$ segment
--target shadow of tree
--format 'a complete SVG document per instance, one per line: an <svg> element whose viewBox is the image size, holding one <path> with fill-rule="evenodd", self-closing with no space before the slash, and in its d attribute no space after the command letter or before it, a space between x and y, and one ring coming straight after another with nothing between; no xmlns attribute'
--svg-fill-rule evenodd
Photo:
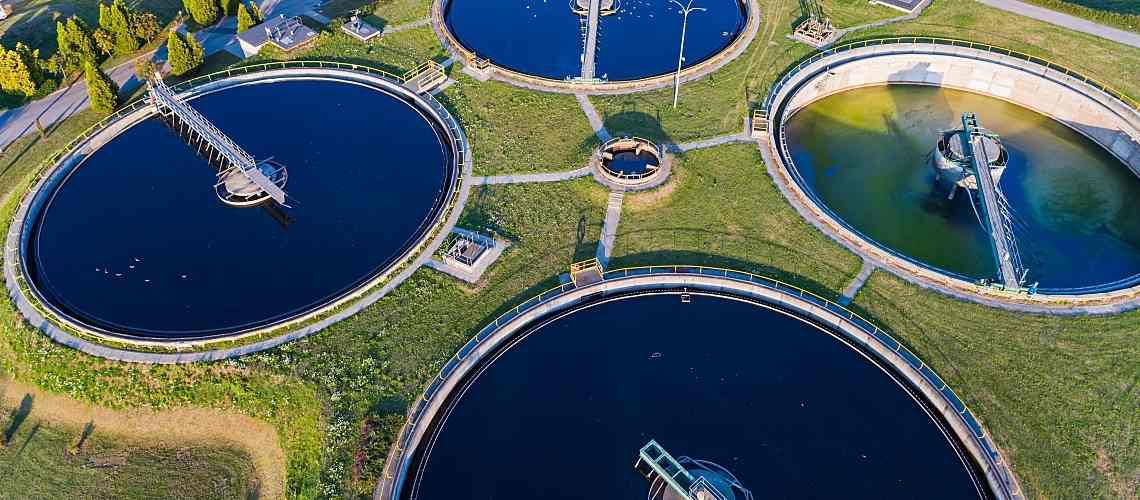
<svg viewBox="0 0 1140 500"><path fill-rule="evenodd" d="M17 431L30 414L33 404L33 396L27 393L22 399L20 404L17 408L13 409L9 416L9 422L4 434L4 443L6 447L9 444Z"/></svg>

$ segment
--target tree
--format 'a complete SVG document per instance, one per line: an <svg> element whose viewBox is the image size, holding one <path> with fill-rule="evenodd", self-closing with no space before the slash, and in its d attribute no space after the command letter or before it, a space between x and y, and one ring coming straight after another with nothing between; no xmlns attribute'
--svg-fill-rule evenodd
<svg viewBox="0 0 1140 500"><path fill-rule="evenodd" d="M128 55L139 49L140 44L132 29L131 22L133 14L123 0L114 0L110 5L100 3L99 8L100 12L99 19L99 26L110 34L114 40L114 53L121 55Z"/></svg>
<svg viewBox="0 0 1140 500"><path fill-rule="evenodd" d="M224 16L233 16L237 14L237 9L241 3L239 0L220 0L220 5Z"/></svg>
<svg viewBox="0 0 1140 500"><path fill-rule="evenodd" d="M186 37L175 31L169 33L167 45L168 57L172 74L179 76L184 74L200 66L204 61L204 51L202 47L193 36Z"/></svg>
<svg viewBox="0 0 1140 500"><path fill-rule="evenodd" d="M108 55L112 54L115 50L115 41L114 36L107 29L99 28L94 31L92 36L96 47L101 54Z"/></svg>
<svg viewBox="0 0 1140 500"><path fill-rule="evenodd" d="M243 32L260 23L260 19L255 18L253 14L246 7L244 3L240 3L237 12L237 32L239 33Z"/></svg>
<svg viewBox="0 0 1140 500"><path fill-rule="evenodd" d="M146 81L154 78L156 71L159 69L155 62L148 58L143 57L136 60L135 65L135 72L136 78L140 81Z"/></svg>
<svg viewBox="0 0 1140 500"><path fill-rule="evenodd" d="M130 23L132 33L136 38L148 42L155 39L161 33L162 28L155 14L148 12L132 12Z"/></svg>
<svg viewBox="0 0 1140 500"><path fill-rule="evenodd" d="M65 23L57 21L57 38L58 52L64 72L74 71L83 68L83 64L88 61L97 62L96 53L96 46L90 30L84 22L73 15Z"/></svg>
<svg viewBox="0 0 1140 500"><path fill-rule="evenodd" d="M96 111L103 114L109 114L114 111L118 104L118 87L93 61L85 61L84 66L85 80L87 85L91 106Z"/></svg>
<svg viewBox="0 0 1140 500"><path fill-rule="evenodd" d="M32 50L22 43L17 43L16 48L11 50L0 46L0 89L6 92L31 96L36 93L42 80L42 76L39 66L38 50Z"/></svg>
<svg viewBox="0 0 1140 500"><path fill-rule="evenodd" d="M217 21L221 15L221 11L218 0L183 0L183 4L193 20L198 24L204 26L210 25Z"/></svg>

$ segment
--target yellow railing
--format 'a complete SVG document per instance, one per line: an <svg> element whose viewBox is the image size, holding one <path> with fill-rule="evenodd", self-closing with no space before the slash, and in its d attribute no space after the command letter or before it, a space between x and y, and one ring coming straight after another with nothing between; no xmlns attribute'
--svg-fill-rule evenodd
<svg viewBox="0 0 1140 500"><path fill-rule="evenodd" d="M782 87L790 78L809 65L819 60L832 55L862 48L898 44L926 44L968 48L1011 57L1026 61L1043 67L1047 70L1061 73L1091 86L1120 101L1132 109L1140 110L1140 101L1099 81L1046 59L1010 49L983 43L950 38L922 36L911 36L907 37L886 37L850 42L831 47L813 54L790 69L772 86L762 108L771 112L771 104Z"/></svg>

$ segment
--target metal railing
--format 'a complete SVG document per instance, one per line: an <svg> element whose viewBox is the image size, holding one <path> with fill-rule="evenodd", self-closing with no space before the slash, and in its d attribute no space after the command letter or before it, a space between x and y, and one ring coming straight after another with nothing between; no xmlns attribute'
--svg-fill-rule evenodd
<svg viewBox="0 0 1140 500"><path fill-rule="evenodd" d="M152 106L143 95L122 106L86 129L59 149L42 160L33 170L19 194L21 201L13 213L4 216L14 218L22 209L27 213L34 198L31 193L44 181L45 176L53 174L61 159L73 155L89 140L130 115ZM261 63L230 68L193 78L168 87L176 94L196 89L207 84L233 77L275 70L312 68L345 70L368 74L401 86L404 82L402 76L377 68L358 64L315 60L293 60ZM168 345L172 343L131 340L107 332L97 331L73 321L44 305L22 270L23 266L21 251L17 247L12 253L13 260L5 259L5 265L17 266L15 271L16 285L30 306L46 320L65 332L81 338L97 338L100 342L127 343L134 345ZM455 208L461 188L464 164L469 158L469 145L456 118L431 95L426 93L418 95L429 107L440 123L446 127L455 147L458 169L457 178L448 203L443 209L436 225L425 232L428 236L415 246L407 251L400 261L406 261L408 256L420 252L443 226L449 213ZM370 283L318 305L307 313L269 325L246 329L220 336L195 339L194 344L234 341L291 325L341 305L359 295L395 272L403 265L391 268ZM11 219L7 241L12 241L11 235L16 233L17 241L25 223L17 224Z"/></svg>
<svg viewBox="0 0 1140 500"><path fill-rule="evenodd" d="M1010 474L1004 458L992 442L979 421L967 405L930 366L887 332L857 313L829 299L803 288L773 278L752 273L708 266L662 265L624 268L603 272L602 283L646 276L683 276L687 275L708 276L756 285L801 299L817 307L830 311L861 331L881 347L897 354L939 394L947 408L952 408L960 423L968 429L974 442L985 455L985 468L995 474L1006 498L1017 498L1021 496L1019 485ZM448 397L439 391L464 360L475 351L500 328L517 317L579 288L572 283L565 283L534 296L503 313L476 333L445 362L438 374L428 384L423 394L409 408L405 424L393 445L395 451L402 454L408 451L416 428L436 397ZM389 460L384 472L384 481L395 480L400 460ZM865 341L856 337L847 337L860 345ZM581 287L586 290L594 285Z"/></svg>
<svg viewBox="0 0 1140 500"><path fill-rule="evenodd" d="M787 71L772 87L761 108L772 113L771 105L785 84L793 77L805 68L822 59L837 54L868 47L901 44L929 44L968 48L1015 58L1039 65L1048 70L1063 74L1089 85L1120 101L1129 107L1140 110L1140 101L1133 98L1099 81L1046 59L1010 49L983 43L951 38L915 36L908 37L885 37L845 43L816 52Z"/></svg>
<svg viewBox="0 0 1140 500"><path fill-rule="evenodd" d="M661 153L661 149L654 143L650 140L635 136L625 136L612 138L599 147L600 154L604 154L609 149L623 142L632 142L645 147L660 163ZM615 171L608 166L599 158L599 164L602 168L602 171L606 174L620 180L640 180L654 175L658 172L660 165L655 166L651 169L641 172L627 173L623 171Z"/></svg>

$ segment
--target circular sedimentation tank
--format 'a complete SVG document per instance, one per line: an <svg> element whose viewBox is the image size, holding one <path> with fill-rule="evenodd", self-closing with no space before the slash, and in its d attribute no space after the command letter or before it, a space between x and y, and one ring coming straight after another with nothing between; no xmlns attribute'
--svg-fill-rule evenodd
<svg viewBox="0 0 1140 500"><path fill-rule="evenodd" d="M269 199L243 175L223 175L155 114L105 137L63 162L35 195L23 227L23 270L37 299L59 317L91 333L130 341L161 342L228 338L278 325L332 305L373 282L411 256L441 218L459 176L459 162L449 130L420 98L390 83L357 74L342 77L277 71L261 80L256 76L211 83L209 90L186 93L189 103L252 156L271 159L259 166L269 179L288 190L286 206Z"/></svg>
<svg viewBox="0 0 1140 500"><path fill-rule="evenodd" d="M463 497L525 499L553 495L568 498L646 498L653 486L632 467L639 450L649 439L659 440L671 450L722 465L740 482L768 497L831 496L850 498L912 497L961 499L988 497L987 485L935 408L946 403L930 404L891 367L821 322L767 303L737 295L637 287L639 292L589 300L525 323L497 341L493 352L477 348L478 360L432 385L432 400L443 401L416 430L418 445L396 458L408 475L394 479L400 498L426 500Z"/></svg>
<svg viewBox="0 0 1140 500"><path fill-rule="evenodd" d="M987 141L992 173L1013 218L1011 224L1031 281L1039 282L1041 291L1063 293L1120 288L1134 283L1140 272L1140 221L1134 216L1140 208L1140 179L1104 148L1051 118L992 97L950 89L910 85L888 85L847 90L810 103L787 118L785 133L794 168L803 182L838 217L871 240L940 271L969 280L992 279L996 272L989 235L981 224L971 196L951 195L945 179L961 180L960 188L976 189L976 181L968 171L940 169L938 164L964 158L960 137L944 131L961 126L962 112L975 112L988 130L1001 138Z"/></svg>
<svg viewBox="0 0 1140 500"><path fill-rule="evenodd" d="M597 179L610 187L635 190L644 189L661 184L669 173L669 159L658 145L649 140L637 137L618 137L601 144L591 162L599 175Z"/></svg>
<svg viewBox="0 0 1140 500"><path fill-rule="evenodd" d="M586 16L580 13L590 5L584 0L571 0L567 3L539 0L436 0L443 22L437 28L445 32L446 39L453 40L463 51L488 60L493 65L516 73L558 83L582 76L586 33ZM594 77L609 82L633 81L667 74L676 70L683 18L673 3L654 0L602 1ZM749 14L748 0L707 0L699 5L707 10L691 14L686 31L684 68L695 66L721 53L743 34Z"/></svg>

